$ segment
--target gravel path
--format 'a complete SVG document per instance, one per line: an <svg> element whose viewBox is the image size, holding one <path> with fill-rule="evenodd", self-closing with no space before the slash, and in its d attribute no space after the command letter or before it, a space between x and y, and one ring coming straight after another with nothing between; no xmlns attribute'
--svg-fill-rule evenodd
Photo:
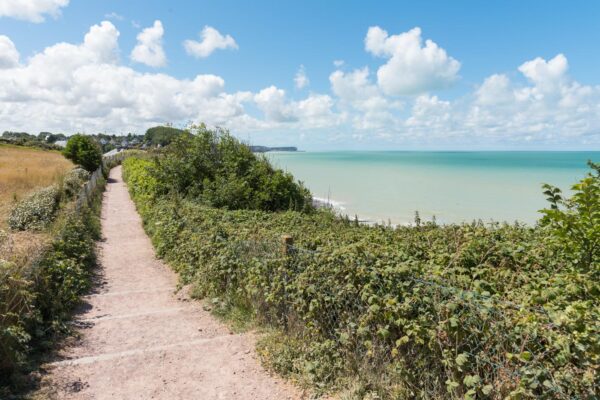
<svg viewBox="0 0 600 400"><path fill-rule="evenodd" d="M250 334L233 334L204 310L199 302L191 301L184 295L175 293L177 278L155 255L151 242L143 230L140 218L121 178L121 167L111 170L102 210L102 226L104 239L99 245L101 268L98 286L95 293L85 297L84 307L77 319L80 338L60 352L61 360L45 366L49 373L44 380L53 397L59 399L276 399L302 399L300 392L287 383L266 373L259 364L254 354L254 337Z"/></svg>

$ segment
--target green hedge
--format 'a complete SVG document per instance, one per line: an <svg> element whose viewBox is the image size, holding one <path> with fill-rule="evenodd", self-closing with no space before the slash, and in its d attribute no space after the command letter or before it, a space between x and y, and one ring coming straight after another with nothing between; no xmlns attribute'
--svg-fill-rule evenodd
<svg viewBox="0 0 600 400"><path fill-rule="evenodd" d="M188 200L171 200L158 196L150 162L129 158L124 164L126 181L158 253L179 273L184 283L192 283L195 295L211 299L218 310L247 310L258 322L275 330L259 348L266 363L283 375L295 377L318 389L345 388L353 381L357 396L392 398L595 398L600 358L599 265L583 271L564 246L554 239L551 227L480 223L439 226L429 223L414 227L368 227L321 212L306 214L291 212L230 211L207 207ZM283 257L278 237L285 233L294 236L297 247Z"/></svg>
<svg viewBox="0 0 600 400"><path fill-rule="evenodd" d="M0 396L2 393L2 386L14 383L19 374L32 368L36 354L52 345L54 336L67 330L65 323L69 318L81 295L89 288L92 269L95 264L95 242L100 236L99 210L104 181L100 181L92 196L92 202L76 212L72 203L66 206L53 227L56 233L51 244L32 265L19 266L4 260L0 261Z"/></svg>

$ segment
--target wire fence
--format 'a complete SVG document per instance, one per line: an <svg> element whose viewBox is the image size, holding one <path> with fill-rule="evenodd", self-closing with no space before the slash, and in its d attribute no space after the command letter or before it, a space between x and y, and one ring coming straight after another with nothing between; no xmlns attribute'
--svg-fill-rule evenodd
<svg viewBox="0 0 600 400"><path fill-rule="evenodd" d="M76 211L79 212L84 205L90 205L92 200L92 196L97 188L100 181L104 175L104 171L108 171L115 166L121 164L124 159L127 158L129 154L125 150L109 156L104 156L102 160L102 165L95 171L91 175L89 179L82 188L77 196L75 206Z"/></svg>
<svg viewBox="0 0 600 400"><path fill-rule="evenodd" d="M502 298L458 287L438 277L406 276L399 281L373 277L368 279L367 287L354 287L343 279L317 283L319 293L303 295L310 286L310 282L305 281L300 284L308 287L301 288L293 282L308 267L318 265L332 254L295 246L291 237L285 236L279 241L233 241L228 244L239 259L262 264L268 276L264 285L278 288L275 313L272 306L263 316L290 335L304 343L325 342L334 343L337 350L344 353L344 359L362 374L375 373L384 375L403 358L405 364L431 367L431 382L450 382L462 397L478 383L487 392L506 393L518 386L521 381L534 381L542 377L543 391L558 399L578 398L565 393L549 366L551 357L559 351L549 344L560 336L573 334L568 329L555 323L544 307L520 305ZM308 318L306 308L313 305L310 297L328 303ZM398 322L389 317L395 314L419 321L420 332L407 321ZM447 366L431 365L432 353L439 359L453 359ZM373 302L373 297L384 299L389 303ZM467 369L470 381L460 378ZM262 301L255 308L266 309ZM340 290L344 285L351 285L348 290ZM283 262L285 268L273 267ZM415 386L429 383L413 382Z"/></svg>

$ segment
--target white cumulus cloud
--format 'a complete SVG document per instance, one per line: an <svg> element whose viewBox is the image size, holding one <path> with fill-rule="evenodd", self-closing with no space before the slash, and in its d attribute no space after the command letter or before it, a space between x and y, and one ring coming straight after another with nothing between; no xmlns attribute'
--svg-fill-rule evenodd
<svg viewBox="0 0 600 400"><path fill-rule="evenodd" d="M38 23L45 21L45 15L49 15L56 18L60 13L61 8L65 7L69 4L69 0L0 0L0 16L8 17Z"/></svg>
<svg viewBox="0 0 600 400"><path fill-rule="evenodd" d="M294 82L297 89L302 89L307 86L310 82L308 77L306 73L304 65L301 65L298 70L294 78Z"/></svg>
<svg viewBox="0 0 600 400"><path fill-rule="evenodd" d="M206 25L200 34L201 38L201 41L189 40L184 40L184 47L187 53L195 57L202 58L208 57L211 54L218 49L238 49L238 46L233 37L229 35L223 35L216 29Z"/></svg>
<svg viewBox="0 0 600 400"><path fill-rule="evenodd" d="M19 53L11 39L8 37L0 34L0 69L4 69L16 67L19 62Z"/></svg>
<svg viewBox="0 0 600 400"><path fill-rule="evenodd" d="M137 62L153 67L161 67L167 65L167 58L163 46L163 41L164 29L161 21L156 20L152 27L145 28L142 32L137 35L137 44L131 52L131 59Z"/></svg>
<svg viewBox="0 0 600 400"><path fill-rule="evenodd" d="M163 73L142 73L122 63L119 57L119 31L111 22L105 21L90 27L80 43L56 43L33 55L20 54L12 40L0 35L0 125L2 130L73 132L143 132L150 126L167 122L180 124L191 120L232 129L236 133L253 132L266 140L284 132L291 142L303 140L311 135L315 143L349 143L359 139L372 146L397 147L407 144L425 144L435 147L458 146L531 145L588 148L600 146L600 87L577 82L569 73L567 57L561 54L549 59L537 58L515 65L515 70L491 74L476 87L462 96L446 99L443 93L425 93L400 99L385 90L379 75L365 67L349 70L336 69L329 75L330 89L324 93L311 93L301 97L297 91L290 93L274 85L254 91L228 91L224 79L217 75L203 74L182 79ZM387 54L398 47L389 43L390 35L382 34L368 45L375 54ZM157 23L149 29L156 34L141 37L139 42L147 45L162 37ZM515 72L525 79L513 78Z"/></svg>
<svg viewBox="0 0 600 400"><path fill-rule="evenodd" d="M91 27L80 44L60 43L49 46L20 65L18 53L9 38L0 37L0 61L5 68L0 75L0 124L4 129L34 132L44 130L68 132L142 132L150 126L166 122L182 123L187 121L204 122L212 126L217 125L238 131L279 129L284 126L301 129L336 125L336 116L333 111L334 101L329 95L313 94L301 100L290 100L282 89L272 86L255 93L243 91L227 93L223 78L215 75L198 75L190 79L179 79L166 74L142 73L121 64L119 58L119 32L111 22L105 21ZM263 113L260 117L249 114L246 109L249 104L255 106Z"/></svg>
<svg viewBox="0 0 600 400"><path fill-rule="evenodd" d="M556 84L560 84L565 79L568 68L568 62L566 57L562 54L558 54L552 59L548 61L540 57L538 57L533 60L525 62L518 68L520 72L537 86L546 87L552 89Z"/></svg>
<svg viewBox="0 0 600 400"><path fill-rule="evenodd" d="M386 98L385 96L375 84L370 81L369 76L369 68L365 67L347 73L337 70L332 73L329 78L333 93L341 100L339 105L347 115L351 115L352 123L355 128L362 129L393 129L397 122L394 116L394 112L402 108L402 103Z"/></svg>
<svg viewBox="0 0 600 400"><path fill-rule="evenodd" d="M458 77L458 72L460 68L460 62L447 55L446 51L431 40L426 40L424 46L420 28L416 27L407 32L396 35L390 35L380 27L374 26L369 28L365 40L365 49L376 56L389 59L388 61L377 70L378 84L387 95L413 95L445 87L454 82Z"/></svg>

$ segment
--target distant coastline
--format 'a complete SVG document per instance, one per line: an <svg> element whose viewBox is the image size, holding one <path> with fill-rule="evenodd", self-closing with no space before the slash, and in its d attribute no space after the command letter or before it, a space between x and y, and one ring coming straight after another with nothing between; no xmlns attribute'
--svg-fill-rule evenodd
<svg viewBox="0 0 600 400"><path fill-rule="evenodd" d="M276 151L281 152L298 152L298 151L297 147L293 146L276 147L260 146L249 146L252 152L257 153L263 153Z"/></svg>

